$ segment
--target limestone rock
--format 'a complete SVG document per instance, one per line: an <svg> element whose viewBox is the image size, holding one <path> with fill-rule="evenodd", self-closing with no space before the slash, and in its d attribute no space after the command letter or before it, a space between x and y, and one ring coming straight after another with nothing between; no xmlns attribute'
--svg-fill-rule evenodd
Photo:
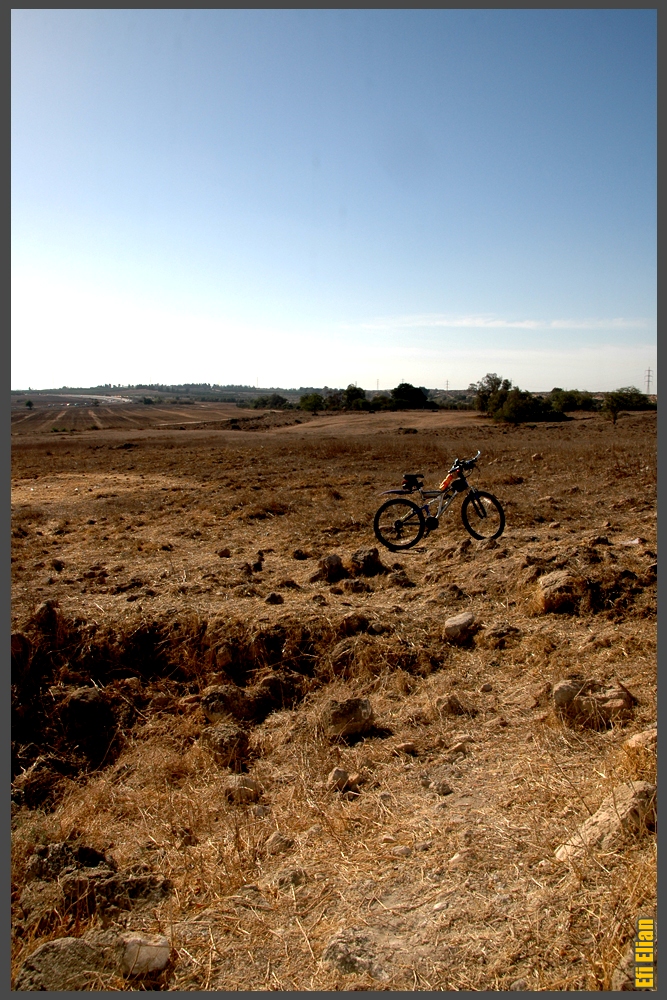
<svg viewBox="0 0 667 1000"><path fill-rule="evenodd" d="M436 700L435 704L436 710L440 715L462 715L467 714L467 711L461 703L458 697L454 692L443 696L439 696Z"/></svg>
<svg viewBox="0 0 667 1000"><path fill-rule="evenodd" d="M393 570L388 576L387 579L389 585L408 589L417 586L407 575L404 569Z"/></svg>
<svg viewBox="0 0 667 1000"><path fill-rule="evenodd" d="M366 616L358 612L354 612L344 617L340 623L338 630L340 635L347 636L351 636L368 630L370 622Z"/></svg>
<svg viewBox="0 0 667 1000"><path fill-rule="evenodd" d="M161 875L146 873L135 874L112 871L108 866L99 866L92 868L67 869L59 876L59 883L65 899L65 907L80 917L93 914L114 907L127 910L137 906L155 904L167 896L171 888L171 883Z"/></svg>
<svg viewBox="0 0 667 1000"><path fill-rule="evenodd" d="M344 791L348 785L349 779L349 774L345 769L338 767L334 767L327 777L327 787L332 790L339 791Z"/></svg>
<svg viewBox="0 0 667 1000"><path fill-rule="evenodd" d="M349 575L347 570L344 566L341 557L337 554L329 554L319 561L319 567L317 572L310 578L310 582L323 581L329 583L335 583Z"/></svg>
<svg viewBox="0 0 667 1000"><path fill-rule="evenodd" d="M475 623L475 616L470 612L464 612L446 620L444 627L444 636L448 641L459 644L467 641L474 629Z"/></svg>
<svg viewBox="0 0 667 1000"><path fill-rule="evenodd" d="M369 577L389 572L379 558L378 549L374 548L361 548L354 552L351 559L351 565L353 576L365 576Z"/></svg>
<svg viewBox="0 0 667 1000"><path fill-rule="evenodd" d="M164 935L130 932L118 934L118 942L120 954L120 968L124 975L133 976L140 976L164 970L170 958L171 948L169 941Z"/></svg>
<svg viewBox="0 0 667 1000"><path fill-rule="evenodd" d="M657 746L657 728L653 727L639 733L635 734L625 741L624 746L630 749L639 749L656 750Z"/></svg>
<svg viewBox="0 0 667 1000"><path fill-rule="evenodd" d="M109 971L107 958L103 950L88 943L83 938L65 937L49 941L37 947L21 966L13 986L15 991L78 991L99 989L99 973Z"/></svg>
<svg viewBox="0 0 667 1000"><path fill-rule="evenodd" d="M162 971L170 960L171 948L169 941L164 935L109 929L101 931L95 930L87 932L84 939L86 943L100 951L103 955L108 969L129 977L139 977Z"/></svg>
<svg viewBox="0 0 667 1000"><path fill-rule="evenodd" d="M262 787L258 781L246 775L230 775L223 784L224 795L231 801L237 804L243 804L255 802L259 799L263 792Z"/></svg>
<svg viewBox="0 0 667 1000"><path fill-rule="evenodd" d="M351 698L341 702L333 700L328 704L325 716L325 725L329 736L347 736L364 733L370 730L373 724L373 710L369 700L362 698Z"/></svg>
<svg viewBox="0 0 667 1000"><path fill-rule="evenodd" d="M584 854L588 849L612 850L621 842L624 836L632 835L636 836L645 830L654 829L656 820L656 786L644 781L635 781L615 787L611 795L604 800L595 814L588 819L568 841L556 849L555 854L559 861L566 861Z"/></svg>
<svg viewBox="0 0 667 1000"><path fill-rule="evenodd" d="M537 609L543 613L570 612L575 611L585 591L585 585L583 580L573 575L568 570L560 569L539 577L536 599Z"/></svg>
<svg viewBox="0 0 667 1000"><path fill-rule="evenodd" d="M61 889L57 882L36 879L28 882L22 892L19 900L19 904L26 925L31 926L37 925L48 926L52 921L60 920L64 904L64 897Z"/></svg>
<svg viewBox="0 0 667 1000"><path fill-rule="evenodd" d="M622 723L631 718L637 699L629 690L619 683L608 685L592 680L567 679L556 683L552 693L554 706L561 715L587 726L600 729L614 723Z"/></svg>
<svg viewBox="0 0 667 1000"><path fill-rule="evenodd" d="M566 679L558 682L554 685L553 692L553 696L554 706L558 709L565 710L572 702L582 689L584 682L573 679Z"/></svg>
<svg viewBox="0 0 667 1000"><path fill-rule="evenodd" d="M200 739L200 744L210 751L220 765L238 770L246 759L248 750L248 734L236 724L231 722L219 722L203 730Z"/></svg>

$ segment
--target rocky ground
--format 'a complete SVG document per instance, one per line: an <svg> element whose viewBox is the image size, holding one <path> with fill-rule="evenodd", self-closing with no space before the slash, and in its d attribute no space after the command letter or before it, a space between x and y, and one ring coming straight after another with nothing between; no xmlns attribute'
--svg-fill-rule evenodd
<svg viewBox="0 0 667 1000"><path fill-rule="evenodd" d="M638 917L655 904L655 415L623 415L615 429L597 416L516 430L494 427L471 413L358 415L245 431L197 426L180 436L154 429L27 433L23 418L14 438L12 661L13 743L13 970L16 989L414 989L589 990L623 988L624 951ZM507 514L507 531L494 543L468 538L456 510L414 549L395 554L377 545L371 527L380 489L399 484L402 471L423 471L435 486L456 456L483 451L475 483L499 495Z"/></svg>

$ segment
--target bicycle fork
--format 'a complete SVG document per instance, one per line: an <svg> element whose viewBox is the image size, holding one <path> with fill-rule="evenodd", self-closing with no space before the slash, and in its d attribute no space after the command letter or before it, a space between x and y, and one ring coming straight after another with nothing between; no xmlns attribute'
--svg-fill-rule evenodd
<svg viewBox="0 0 667 1000"><path fill-rule="evenodd" d="M484 519L488 516L487 513L486 508L483 503L479 498L475 490L471 490L470 495L473 508L480 519Z"/></svg>

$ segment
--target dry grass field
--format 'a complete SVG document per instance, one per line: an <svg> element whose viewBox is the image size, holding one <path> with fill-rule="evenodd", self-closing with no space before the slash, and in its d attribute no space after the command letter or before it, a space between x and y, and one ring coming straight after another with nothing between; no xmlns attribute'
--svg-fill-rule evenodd
<svg viewBox="0 0 667 1000"><path fill-rule="evenodd" d="M553 425L497 426L470 412L335 415L263 414L220 404L16 408L12 424L13 975L43 942L117 927L167 935L172 948L168 967L146 980L97 972L87 988L98 990L608 990L638 916L655 908L655 837L650 829L562 862L554 854L616 787L630 780L655 780L655 754L623 745L656 721L656 414L622 414L615 428L596 414ZM467 537L457 501L438 528L409 551L391 553L374 540L372 524L380 490L399 486L403 471L421 471L435 488L455 457L483 453L471 481L501 498L508 526L496 545ZM631 714L607 727L568 721L554 710L551 687L567 676L623 685L635 696ZM219 719L242 732L237 755L224 763L212 748L205 708L216 688L237 696L239 709ZM326 720L331 699L369 698L375 725L359 738L330 737ZM573 581L571 599L554 612L540 604L541 579L560 569ZM447 617L472 611L477 630L460 645L443 634ZM257 801L236 804L227 791L235 771L258 781ZM386 571L364 576L352 556L375 545ZM341 579L316 579L321 559L335 553L342 559ZM342 793L326 783L334 766L353 776ZM59 870L48 858L80 858Z"/></svg>

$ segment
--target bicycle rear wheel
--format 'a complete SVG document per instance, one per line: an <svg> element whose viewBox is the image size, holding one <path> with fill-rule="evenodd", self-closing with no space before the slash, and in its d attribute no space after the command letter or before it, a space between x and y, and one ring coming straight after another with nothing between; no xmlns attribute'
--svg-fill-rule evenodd
<svg viewBox="0 0 667 1000"><path fill-rule="evenodd" d="M425 524L423 513L417 505L410 500L399 498L386 501L378 510L374 519L374 530L376 538L386 547L393 551L406 549L418 543L424 534Z"/></svg>
<svg viewBox="0 0 667 1000"><path fill-rule="evenodd" d="M462 505L461 512L462 521L466 529L474 538L481 540L498 538L503 532L505 525L505 515L501 505L497 498L491 494L476 490L467 495Z"/></svg>

